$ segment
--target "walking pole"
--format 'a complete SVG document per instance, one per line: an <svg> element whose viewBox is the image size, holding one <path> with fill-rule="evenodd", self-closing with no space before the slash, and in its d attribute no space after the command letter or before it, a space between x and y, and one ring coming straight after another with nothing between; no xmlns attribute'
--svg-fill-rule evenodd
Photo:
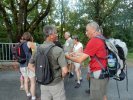
<svg viewBox="0 0 133 100"><path fill-rule="evenodd" d="M87 77L89 89L88 93L89 92L90 94L90 73L88 73Z"/></svg>
<svg viewBox="0 0 133 100"><path fill-rule="evenodd" d="M67 65L68 69L70 72L68 74L67 80L69 83L69 77L71 73L70 68L72 65L70 64L71 65ZM69 67L68 68L68 66L69 66Z"/></svg>
<svg viewBox="0 0 133 100"><path fill-rule="evenodd" d="M120 100L120 94L118 85L118 81L116 80L117 89L119 98Z"/></svg>
<svg viewBox="0 0 133 100"><path fill-rule="evenodd" d="M126 73L126 88L128 92L128 77L127 66L126 62L125 61Z"/></svg>
<svg viewBox="0 0 133 100"><path fill-rule="evenodd" d="M90 79L88 80L89 86L89 94L90 92Z"/></svg>

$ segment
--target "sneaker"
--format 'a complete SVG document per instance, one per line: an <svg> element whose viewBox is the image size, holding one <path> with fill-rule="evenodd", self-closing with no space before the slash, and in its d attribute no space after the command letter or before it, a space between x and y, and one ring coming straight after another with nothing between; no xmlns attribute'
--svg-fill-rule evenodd
<svg viewBox="0 0 133 100"><path fill-rule="evenodd" d="M41 100L41 98L36 98L36 100Z"/></svg>
<svg viewBox="0 0 133 100"><path fill-rule="evenodd" d="M82 80L84 79L80 79L80 82L84 81Z"/></svg>
<svg viewBox="0 0 133 100"><path fill-rule="evenodd" d="M90 89L86 90L85 89L85 93L90 94Z"/></svg>
<svg viewBox="0 0 133 100"><path fill-rule="evenodd" d="M24 89L24 87L20 87L20 90L23 91Z"/></svg>
<svg viewBox="0 0 133 100"><path fill-rule="evenodd" d="M71 72L69 75L69 78L75 77L74 76Z"/></svg>
<svg viewBox="0 0 133 100"><path fill-rule="evenodd" d="M75 88L79 88L80 86L80 84L78 82L75 87Z"/></svg>
<svg viewBox="0 0 133 100"><path fill-rule="evenodd" d="M31 100L31 96L27 96L27 100Z"/></svg>
<svg viewBox="0 0 133 100"><path fill-rule="evenodd" d="M84 79L80 79L80 82L84 81L82 80ZM74 80L77 81L77 79Z"/></svg>

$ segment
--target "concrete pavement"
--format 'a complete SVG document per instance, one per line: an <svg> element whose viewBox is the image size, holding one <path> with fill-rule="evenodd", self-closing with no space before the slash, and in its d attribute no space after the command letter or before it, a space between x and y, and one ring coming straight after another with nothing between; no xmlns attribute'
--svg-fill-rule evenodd
<svg viewBox="0 0 133 100"><path fill-rule="evenodd" d="M25 91L20 91L19 88L20 85L19 80L20 73L15 71L1 71L0 74L0 100L26 100L26 96L24 92ZM65 85L67 100L89 100L89 95L85 93L85 90L88 89L88 83L86 79L87 70L86 68L82 68L83 76L83 81L80 88L76 89L74 87L76 83L75 80L75 78L70 79L66 79L65 81ZM132 79L133 73L133 67L128 67L128 71L129 85L128 84L129 89L127 93L126 88L126 80L125 80L121 82L117 82L119 83L120 99L121 100L133 100L133 82L133 77ZM116 84L116 81L112 79L112 80L109 81L108 92L108 100L119 100Z"/></svg>

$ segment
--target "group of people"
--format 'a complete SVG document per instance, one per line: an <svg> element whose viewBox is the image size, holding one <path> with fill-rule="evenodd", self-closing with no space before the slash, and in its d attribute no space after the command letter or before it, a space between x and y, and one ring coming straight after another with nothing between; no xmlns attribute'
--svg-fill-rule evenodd
<svg viewBox="0 0 133 100"><path fill-rule="evenodd" d="M90 96L90 100L107 100L107 98L106 94L107 90L108 78L99 78L100 75L102 71L102 69L99 64L96 60L94 56L96 55L99 58L105 58L107 55L106 48L104 42L96 37L98 35L102 35L101 29L97 23L95 22L90 22L86 27L86 34L89 39L87 44L84 50L83 51L83 46L79 39L78 35L71 36L69 32L65 32L64 36L66 40L64 46L60 45L57 38L58 36L55 26L50 25L46 25L43 29L43 33L45 37L44 43L40 45L42 50L44 50L51 45L58 45L53 47L49 55L53 58L52 59L51 63L53 64L55 68L53 68L54 74L54 80L49 84L45 85L41 85L37 83L36 84L35 71L35 61L37 54L37 46L35 42L34 43L33 38L29 32L25 32L22 36L22 41L20 42L24 42L23 46L25 49L24 51L26 52L28 59L24 64L20 64L20 71L22 75L21 79L24 79L24 89L29 100L66 100L66 98L64 86L64 80L65 76L69 75L69 78L73 77L73 69L75 69L76 75L76 84L75 88L79 88L82 80L81 69L82 62L86 60L88 58L90 58L90 62L89 62L88 66L90 69ZM105 70L107 67L107 59L99 59L101 63L105 66Z"/></svg>
<svg viewBox="0 0 133 100"><path fill-rule="evenodd" d="M73 56L76 56L77 53L82 53L83 51L83 45L79 40L79 39L78 35L73 35L71 39L71 36L69 32L65 32L64 36L66 40L66 41L64 45L64 50L65 54L69 54ZM73 72L74 68L76 73L77 79L76 80L77 82L75 88L79 88L80 86L80 82L82 81L81 68L81 64L80 63L72 62L71 60L67 59L68 69L69 74L69 78L72 78L74 76Z"/></svg>

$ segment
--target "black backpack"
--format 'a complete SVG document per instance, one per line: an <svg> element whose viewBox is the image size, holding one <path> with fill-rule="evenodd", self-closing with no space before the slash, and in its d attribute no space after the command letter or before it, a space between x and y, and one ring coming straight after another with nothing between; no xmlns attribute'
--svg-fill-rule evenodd
<svg viewBox="0 0 133 100"><path fill-rule="evenodd" d="M51 83L54 79L53 71L53 67L51 63L50 64L50 59L48 58L48 54L51 49L52 48L56 45L50 45L50 46L43 50L40 46L38 46L37 51L37 53L35 61L35 68L36 80L39 84L46 85Z"/></svg>
<svg viewBox="0 0 133 100"><path fill-rule="evenodd" d="M18 44L17 43L16 49L17 53L15 54L17 54L16 58L19 63L22 64L26 63L28 59L28 53L31 53L32 52L31 49L29 49L26 45L27 42L22 42ZM25 48L25 49L24 50L24 48Z"/></svg>

